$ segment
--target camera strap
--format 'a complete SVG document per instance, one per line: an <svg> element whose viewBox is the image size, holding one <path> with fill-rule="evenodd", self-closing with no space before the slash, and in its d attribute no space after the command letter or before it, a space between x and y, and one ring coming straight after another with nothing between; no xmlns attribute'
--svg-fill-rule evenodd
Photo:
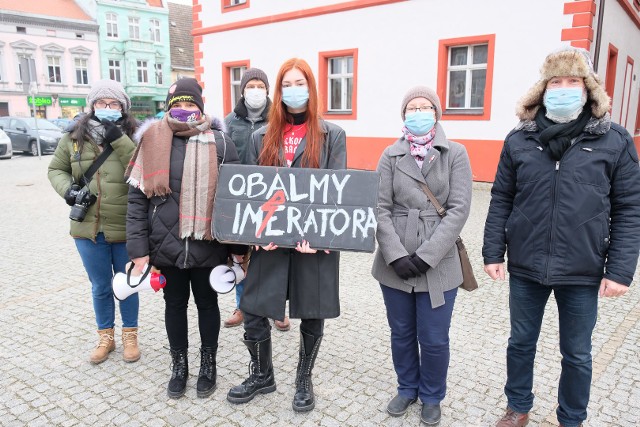
<svg viewBox="0 0 640 427"><path fill-rule="evenodd" d="M111 144L107 144L103 151L96 159L89 168L83 176L84 181L84 185L88 187L88 185L92 178L95 173L98 169L104 162L109 155L113 152L113 148Z"/></svg>

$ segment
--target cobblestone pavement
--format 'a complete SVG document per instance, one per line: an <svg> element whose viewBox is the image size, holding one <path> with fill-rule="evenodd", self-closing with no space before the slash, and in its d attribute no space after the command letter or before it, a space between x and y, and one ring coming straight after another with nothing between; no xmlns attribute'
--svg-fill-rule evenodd
<svg viewBox="0 0 640 427"><path fill-rule="evenodd" d="M341 317L326 322L326 333L313 374L317 403L315 410L307 414L295 414L291 408L299 336L297 319L290 332L273 331L274 362L278 391L256 397L251 403L237 406L226 402L226 391L246 378L249 357L242 343L242 328L221 329L218 357L218 388L209 399L196 398L195 385L199 364L196 310L190 304L190 376L187 394L179 400L167 399L165 389L170 373L167 343L163 322L163 303L161 294L141 294L140 341L143 354L140 361L129 365L123 361L118 329L117 350L100 366L89 365L88 356L97 339L88 280L68 231L68 207L51 188L45 174L51 157L18 156L0 162L0 288L0 424L9 426L36 425L219 426L419 426L420 405L413 405L404 417L392 418L385 413L386 402L394 395L396 384L390 353L389 334L379 287L369 273L373 255L344 253L341 265ZM451 330L451 361L447 396L443 402L442 426L491 426L504 410L505 351L508 335L507 283L493 283L482 274L481 248L482 230L489 199L489 184L475 184L471 218L463 232L481 288L473 293L459 292ZM600 316L593 339L594 374L587 426L635 426L640 418L640 368L638 348L640 337L640 293L635 287L625 298L600 300ZM530 425L555 426L556 391L560 368L556 306L550 301L539 344L535 375L535 401ZM234 295L228 294L219 298L223 320L234 308Z"/></svg>

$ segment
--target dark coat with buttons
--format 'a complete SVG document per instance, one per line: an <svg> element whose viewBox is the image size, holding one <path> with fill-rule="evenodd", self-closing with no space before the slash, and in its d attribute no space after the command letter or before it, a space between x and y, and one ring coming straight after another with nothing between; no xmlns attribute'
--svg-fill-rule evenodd
<svg viewBox="0 0 640 427"><path fill-rule="evenodd" d="M640 170L637 153L632 138L624 128L611 122L608 114L602 119L593 118L558 162L551 158L548 150L539 141L540 131L534 121L524 121L508 135L505 141L492 191L492 196L485 228L483 252L485 264L503 263L506 250L508 261L508 270L513 275L546 285L599 285L603 277L628 286L632 282L640 248Z"/></svg>
<svg viewBox="0 0 640 427"><path fill-rule="evenodd" d="M289 314L291 318L312 319L334 318L340 315L339 294L339 252L332 251L327 255L323 250L313 254L304 254L288 248L279 248L272 251L257 250L252 253L240 306L241 310L252 314L275 319L283 319L285 315L285 303L289 298ZM346 138L344 130L332 123L321 121L321 129L324 134L325 139L319 164L320 169L345 169L347 161L346 152ZM267 127L263 127L252 134L251 144L246 153L246 164L257 165L257 160L262 148L262 143ZM306 145L306 138L303 138L295 153L291 168L301 168L301 158Z"/></svg>
<svg viewBox="0 0 640 427"><path fill-rule="evenodd" d="M271 100L267 97L267 103L260 117L254 122L248 119L248 112L244 102L244 98L240 98L233 112L229 113L224 119L227 135L229 135L236 147L241 163L245 164L245 152L250 143L252 133L266 124L268 114L271 104Z"/></svg>

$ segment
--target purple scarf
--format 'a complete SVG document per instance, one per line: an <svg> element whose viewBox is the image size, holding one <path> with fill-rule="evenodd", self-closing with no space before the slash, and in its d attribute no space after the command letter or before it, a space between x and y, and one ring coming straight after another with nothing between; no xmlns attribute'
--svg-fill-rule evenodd
<svg viewBox="0 0 640 427"><path fill-rule="evenodd" d="M429 150L432 146L432 142L436 131L435 126L426 134L421 136L417 136L413 134L405 127L402 128L402 131L406 140L410 143L410 152L412 156L413 156L420 169Z"/></svg>

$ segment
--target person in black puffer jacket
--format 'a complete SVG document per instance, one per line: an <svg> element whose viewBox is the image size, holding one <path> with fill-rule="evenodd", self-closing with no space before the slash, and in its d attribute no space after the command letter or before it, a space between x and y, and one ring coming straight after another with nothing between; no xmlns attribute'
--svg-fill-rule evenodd
<svg viewBox="0 0 640 427"><path fill-rule="evenodd" d="M610 100L594 71L587 50L567 47L548 55L541 70L542 77L520 102L517 113L521 121L505 140L494 184L485 228L483 252L485 270L492 279L505 279L504 256L507 251L509 277L511 332L507 352L507 380L505 388L508 404L506 413L498 423L498 427L525 426L533 401L532 385L536 346L547 301L553 291L559 314L559 346L562 357L562 371L559 382L557 416L559 423L565 426L579 426L586 418L592 372L591 337L597 318L598 297L616 297L626 294L633 279L640 248L640 171L637 153L632 139L626 129L612 122L609 114Z"/></svg>
<svg viewBox="0 0 640 427"><path fill-rule="evenodd" d="M168 397L177 398L184 394L188 375L188 349L187 308L191 286L197 308L201 341L201 362L197 388L197 397L207 397L214 391L216 383L216 356L220 324L220 314L216 292L210 287L209 274L214 266L226 264L231 253L237 262L243 262L246 246L226 245L214 240L211 229L219 165L223 163L240 163L232 141L221 132L222 122L203 114L204 107L199 84L194 78L179 80L170 87L166 103L168 113L160 120L143 125L137 134L140 141L125 175L130 186L127 216L127 249L138 273L148 264L159 268L167 281L163 290L165 303L165 321L172 359L172 375L168 385Z"/></svg>

